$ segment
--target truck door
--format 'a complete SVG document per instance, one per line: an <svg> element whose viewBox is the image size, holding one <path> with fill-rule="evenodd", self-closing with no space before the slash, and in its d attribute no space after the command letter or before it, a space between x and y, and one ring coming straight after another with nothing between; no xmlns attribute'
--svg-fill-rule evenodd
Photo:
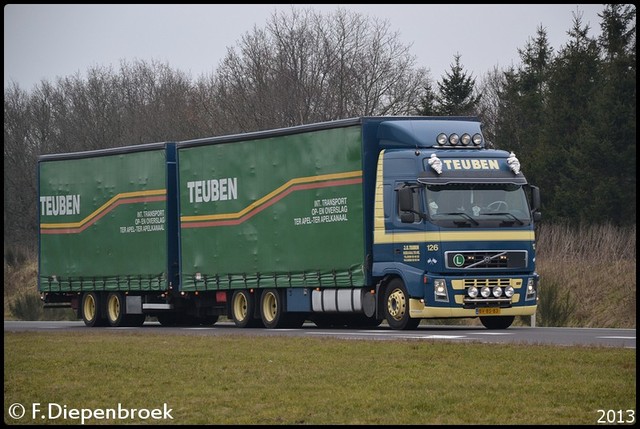
<svg viewBox="0 0 640 429"><path fill-rule="evenodd" d="M410 212L400 210L400 192L395 192L395 209L392 217L393 221L393 227L395 231L393 244L394 262L398 262L411 265L419 265L421 258L421 232L424 231L424 225L422 217L425 212L423 193L423 187L415 183L402 182L398 181L394 187L396 190L404 188L406 193L408 187L411 191L411 203L412 211Z"/></svg>

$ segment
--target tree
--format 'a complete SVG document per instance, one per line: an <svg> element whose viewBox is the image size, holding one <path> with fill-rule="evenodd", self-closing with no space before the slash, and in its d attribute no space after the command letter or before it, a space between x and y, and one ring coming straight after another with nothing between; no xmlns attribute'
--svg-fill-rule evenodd
<svg viewBox="0 0 640 429"><path fill-rule="evenodd" d="M598 47L595 39L589 36L589 26L582 23L582 14L574 14L573 27L568 31L569 39L566 45L561 48L550 69L548 102L545 110L544 127L541 139L534 152L539 183L545 190L547 205L547 212L550 218L556 221L568 220L595 223L604 220L604 212L597 209L598 199L609 199L611 195L598 193L599 197L594 199L596 189L600 189L602 183L607 183L606 176L598 175L599 165L606 164L606 155L610 148L598 141L595 125L599 113L594 102L602 78Z"/></svg>
<svg viewBox="0 0 640 429"><path fill-rule="evenodd" d="M598 198L593 200L594 212L601 213L601 220L608 220L619 225L635 224L636 218L636 56L636 7L629 5L611 4L606 6L601 15L601 34L598 40L601 52L602 62L599 74L601 78L595 94L594 103L598 113L595 118L593 148L598 154L599 161L593 165L594 172L593 177L598 178L594 186Z"/></svg>
<svg viewBox="0 0 640 429"><path fill-rule="evenodd" d="M495 125L496 141L497 146L515 152L521 161L530 180L537 182L538 176L536 165L540 163L538 158L534 157L534 152L541 142L541 134L545 127L544 117L547 103L549 71L553 57L553 50L549 45L545 27L539 26L536 32L536 37L527 41L524 49L517 49L522 63L517 68L513 67L505 71L503 75L502 84L497 91L499 99Z"/></svg>
<svg viewBox="0 0 640 429"><path fill-rule="evenodd" d="M209 95L207 102L216 107L212 115L227 124L226 132L239 132L281 127L360 116L410 114L418 103L426 80L426 70L415 68L415 57L409 55L409 47L399 42L398 33L390 30L388 21L373 20L339 8L334 14L323 16L310 9L300 11L292 7L290 15L274 12L265 28L256 28L243 36L239 46L229 50L213 78L199 81L199 88L206 88Z"/></svg>
<svg viewBox="0 0 640 429"><path fill-rule="evenodd" d="M456 54L450 71L445 73L445 75L438 83L438 93L435 98L436 106L436 110L439 115L452 116L463 116L476 114L476 109L479 103L481 96L474 93L475 85L475 79L465 73L460 62L461 54Z"/></svg>

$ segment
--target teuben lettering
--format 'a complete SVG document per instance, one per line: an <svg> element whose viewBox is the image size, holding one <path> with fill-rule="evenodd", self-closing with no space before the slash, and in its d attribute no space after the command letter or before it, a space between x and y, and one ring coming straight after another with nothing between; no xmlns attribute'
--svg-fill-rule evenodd
<svg viewBox="0 0 640 429"><path fill-rule="evenodd" d="M458 160L442 159L443 162L447 170L499 170L500 168L498 160L476 159L462 159Z"/></svg>
<svg viewBox="0 0 640 429"><path fill-rule="evenodd" d="M189 197L190 203L214 202L217 201L233 200L237 199L237 178L223 178L219 179L213 179L197 181L191 181L187 182L187 187L189 191Z"/></svg>
<svg viewBox="0 0 640 429"><path fill-rule="evenodd" d="M60 195L56 196L40 196L41 212L41 216L75 215L80 213L80 195Z"/></svg>

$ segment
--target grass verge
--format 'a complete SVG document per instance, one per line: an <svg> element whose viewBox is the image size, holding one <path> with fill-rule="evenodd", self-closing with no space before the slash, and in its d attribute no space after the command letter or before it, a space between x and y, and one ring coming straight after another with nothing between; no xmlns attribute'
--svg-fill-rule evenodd
<svg viewBox="0 0 640 429"><path fill-rule="evenodd" d="M34 424L79 424L78 418L46 418L47 404L55 404L53 411L80 409L112 409L120 406L129 409L162 409L165 403L171 411L171 420L100 418L87 419L83 423L222 424L493 424L597 424L602 410L636 410L636 352L629 349L480 344L421 341L366 341L319 338L304 338L146 334L119 331L100 333L4 333L4 379L5 423ZM15 421L8 413L9 404L19 403L26 407L25 416ZM33 403L39 403L39 412L33 413Z"/></svg>

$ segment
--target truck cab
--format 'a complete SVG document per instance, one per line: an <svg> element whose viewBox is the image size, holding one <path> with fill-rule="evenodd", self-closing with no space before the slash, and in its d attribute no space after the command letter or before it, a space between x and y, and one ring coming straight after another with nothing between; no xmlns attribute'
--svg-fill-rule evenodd
<svg viewBox="0 0 640 429"><path fill-rule="evenodd" d="M528 183L514 153L502 150L489 149L482 132L480 122L474 118L440 118L432 120L381 122L377 131L380 150L376 178L372 275L379 279L378 308L393 329L410 329L418 325L421 319L442 318L478 318L488 329L505 329L511 325L516 316L535 315L539 277L535 270L535 246L534 223L540 219L540 198L538 188Z"/></svg>

